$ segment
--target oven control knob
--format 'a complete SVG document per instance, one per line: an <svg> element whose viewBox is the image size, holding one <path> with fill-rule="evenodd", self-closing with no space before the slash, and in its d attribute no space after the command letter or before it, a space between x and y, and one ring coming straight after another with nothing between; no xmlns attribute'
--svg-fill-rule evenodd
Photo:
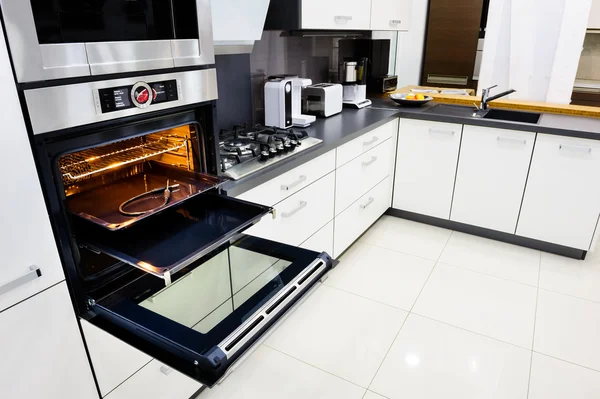
<svg viewBox="0 0 600 399"><path fill-rule="evenodd" d="M149 106L152 102L153 98L153 90L147 83L143 82L139 82L134 84L131 91L131 99L134 105L139 108L145 108Z"/></svg>

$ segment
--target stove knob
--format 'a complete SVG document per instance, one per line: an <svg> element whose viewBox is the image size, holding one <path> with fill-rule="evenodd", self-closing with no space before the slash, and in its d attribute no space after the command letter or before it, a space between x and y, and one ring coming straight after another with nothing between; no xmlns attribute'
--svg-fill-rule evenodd
<svg viewBox="0 0 600 399"><path fill-rule="evenodd" d="M284 143L284 152L290 152L288 151L292 150L292 148L291 144L289 142L285 142L287 143Z"/></svg>
<svg viewBox="0 0 600 399"><path fill-rule="evenodd" d="M295 140L290 140L291 151L292 149L293 151L298 144L299 143Z"/></svg>
<svg viewBox="0 0 600 399"><path fill-rule="evenodd" d="M269 157L274 157L277 153L277 149L272 147L270 147L269 150Z"/></svg>
<svg viewBox="0 0 600 399"><path fill-rule="evenodd" d="M277 144L276 149L278 153L280 153L284 152L284 148L283 144L279 143L281 144Z"/></svg>
<svg viewBox="0 0 600 399"><path fill-rule="evenodd" d="M270 155L270 152L268 151L261 151L260 155L260 159L261 161L265 161L269 159Z"/></svg>

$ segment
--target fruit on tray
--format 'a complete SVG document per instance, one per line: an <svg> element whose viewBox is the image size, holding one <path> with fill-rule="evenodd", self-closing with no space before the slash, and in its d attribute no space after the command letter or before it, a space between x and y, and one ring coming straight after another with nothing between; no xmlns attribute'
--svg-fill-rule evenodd
<svg viewBox="0 0 600 399"><path fill-rule="evenodd" d="M419 93L420 94L408 94L405 96L405 100L418 100L420 101L425 100L425 96L424 95Z"/></svg>

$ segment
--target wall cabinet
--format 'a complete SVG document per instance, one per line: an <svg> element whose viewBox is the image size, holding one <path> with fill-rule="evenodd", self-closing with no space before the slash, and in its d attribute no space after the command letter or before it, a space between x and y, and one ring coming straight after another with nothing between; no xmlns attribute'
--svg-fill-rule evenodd
<svg viewBox="0 0 600 399"><path fill-rule="evenodd" d="M587 251L590 248L600 213L600 141L549 135L538 134L517 229L518 235Z"/></svg>
<svg viewBox="0 0 600 399"><path fill-rule="evenodd" d="M592 0L592 5L590 13L588 25L588 29L600 29L600 0Z"/></svg>
<svg viewBox="0 0 600 399"><path fill-rule="evenodd" d="M535 139L535 133L473 126L464 126L450 220L513 234L516 227Z"/></svg>
<svg viewBox="0 0 600 399"><path fill-rule="evenodd" d="M345 30L370 30L370 24L371 2L368 0L329 0L325 1L319 0L302 0L302 8L301 13L302 29L322 29Z"/></svg>
<svg viewBox="0 0 600 399"><path fill-rule="evenodd" d="M393 203L393 208L445 219L449 219L459 150L462 132L462 125L417 120L401 119L398 139L396 169Z"/></svg>
<svg viewBox="0 0 600 399"><path fill-rule="evenodd" d="M15 306L0 313L0 351L1 355L0 366L0 385L3 398L93 399L98 399L98 394L66 284L63 282Z"/></svg>
<svg viewBox="0 0 600 399"><path fill-rule="evenodd" d="M371 5L371 30L381 31L382 30L395 30L406 31L410 29L412 12L412 0L372 0Z"/></svg>

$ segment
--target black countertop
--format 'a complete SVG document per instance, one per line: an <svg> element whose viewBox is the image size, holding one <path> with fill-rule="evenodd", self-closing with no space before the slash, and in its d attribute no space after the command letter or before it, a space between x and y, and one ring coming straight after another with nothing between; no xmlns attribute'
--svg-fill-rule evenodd
<svg viewBox="0 0 600 399"><path fill-rule="evenodd" d="M398 117L452 123L464 124L496 128L510 129L575 137L600 140L600 118L593 118L552 114L542 114L538 124L533 124L477 118L471 117L467 111L463 116L434 114L427 111L440 104L432 102L421 107L401 107L391 100L386 98L375 98L371 107L360 110L344 109L340 114L327 118L320 118L308 128L303 129L312 137L323 140L322 144L305 151L296 156L282 161L237 181L229 181L222 186L223 191L232 196L238 195L274 178L348 142Z"/></svg>

